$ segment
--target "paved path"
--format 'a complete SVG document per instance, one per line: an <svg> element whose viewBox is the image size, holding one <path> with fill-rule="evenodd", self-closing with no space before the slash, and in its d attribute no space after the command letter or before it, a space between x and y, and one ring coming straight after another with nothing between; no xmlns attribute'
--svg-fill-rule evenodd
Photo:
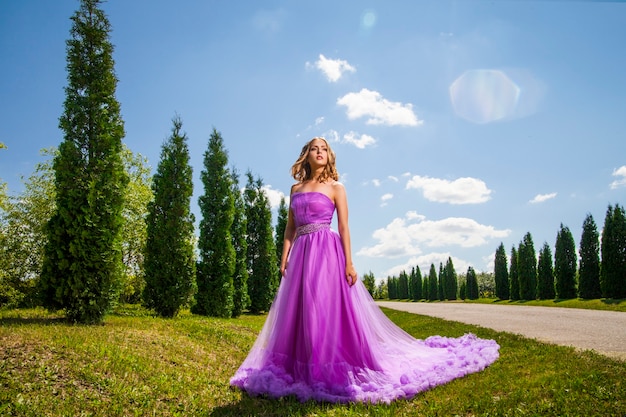
<svg viewBox="0 0 626 417"><path fill-rule="evenodd" d="M589 349L617 359L626 360L626 312L620 312L554 307L524 306L481 304L456 302L444 303L403 302L376 301L379 306L422 315L432 316L507 332L518 334L541 341L584 349Z"/></svg>

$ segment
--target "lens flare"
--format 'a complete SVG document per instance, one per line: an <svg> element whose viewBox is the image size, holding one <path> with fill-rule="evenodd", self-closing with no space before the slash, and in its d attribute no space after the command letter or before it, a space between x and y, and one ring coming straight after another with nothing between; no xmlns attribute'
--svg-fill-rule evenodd
<svg viewBox="0 0 626 417"><path fill-rule="evenodd" d="M505 73L499 70L480 69L467 71L452 83L449 90L452 104L455 111L459 116L473 123L484 124L511 117L515 112L521 90Z"/></svg>

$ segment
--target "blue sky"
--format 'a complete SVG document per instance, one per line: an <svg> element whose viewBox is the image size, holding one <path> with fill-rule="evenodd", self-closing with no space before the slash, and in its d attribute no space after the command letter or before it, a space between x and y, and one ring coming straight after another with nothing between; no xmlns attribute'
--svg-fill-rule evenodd
<svg viewBox="0 0 626 417"><path fill-rule="evenodd" d="M196 186L192 206L198 217L197 198L203 191L199 178L209 137L214 126L223 135L231 166L262 178L275 205L294 181L288 173L303 144L314 135L326 136L337 155L338 168L348 193L354 263L360 274L371 271L380 279L418 265L423 273L452 257L457 273L465 273L468 267L491 273L495 249L503 241L508 253L530 231L537 252L546 241L553 249L560 224L568 225L578 246L585 216L590 212L601 229L608 204L626 203L626 53L626 4L621 2L567 1L294 1L220 1L110 0L102 5L111 22L118 88L128 148L147 157L153 168L157 166L162 143L171 132L173 116L179 115L188 136ZM0 139L8 148L0 151L0 177L14 194L21 190L20 175L29 176L38 160L40 149L60 144L63 136L58 127L66 86L65 45L78 2L73 0L0 1Z"/></svg>

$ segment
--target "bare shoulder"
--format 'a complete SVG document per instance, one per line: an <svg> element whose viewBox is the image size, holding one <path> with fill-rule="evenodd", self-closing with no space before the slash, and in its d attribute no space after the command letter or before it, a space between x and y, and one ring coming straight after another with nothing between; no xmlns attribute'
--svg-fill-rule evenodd
<svg viewBox="0 0 626 417"><path fill-rule="evenodd" d="M345 188L343 184L337 181L336 181L331 184L332 193L334 198L335 203L343 201L345 201L346 197L346 193Z"/></svg>
<svg viewBox="0 0 626 417"><path fill-rule="evenodd" d="M343 184L337 181L334 181L331 185L332 188L334 193L338 193L337 192L341 193L345 193L345 188Z"/></svg>
<svg viewBox="0 0 626 417"><path fill-rule="evenodd" d="M292 185L291 188L290 194L293 194L299 192L303 185L301 182L299 182Z"/></svg>

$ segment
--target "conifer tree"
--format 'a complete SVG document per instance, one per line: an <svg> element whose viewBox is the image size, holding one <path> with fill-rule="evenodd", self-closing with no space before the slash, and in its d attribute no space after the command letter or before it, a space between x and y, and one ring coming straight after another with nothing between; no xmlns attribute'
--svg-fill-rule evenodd
<svg viewBox="0 0 626 417"><path fill-rule="evenodd" d="M195 296L195 303L192 308L192 313L217 317L231 317L234 304L234 290L233 277L235 270L235 259L236 255L231 232L235 214L234 198L232 192L231 172L227 169L228 161L228 155L221 134L214 128L209 140L208 148L204 155L204 168L201 174L201 179L204 186L204 194L198 199L202 218L200 222L200 233L198 242L199 258L197 269L197 292Z"/></svg>
<svg viewBox="0 0 626 417"><path fill-rule="evenodd" d="M275 243L279 283L282 278L280 271L280 263L282 259L283 247L284 239L284 235L288 220L288 208L284 197L281 197L280 203L278 209L277 222L275 230Z"/></svg>
<svg viewBox="0 0 626 417"><path fill-rule="evenodd" d="M247 255L248 247L246 237L247 229L246 206L241 192L239 188L239 178L235 168L232 171L232 193L234 200L234 215L232 229L232 235L233 245L235 252L235 271L233 277L233 304L232 317L238 317L249 306L250 302L247 283L249 275L247 268Z"/></svg>
<svg viewBox="0 0 626 417"><path fill-rule="evenodd" d="M510 299L515 301L520 299L520 288L518 276L518 256L517 249L513 246L511 250L510 267L510 281L509 285L510 291Z"/></svg>
<svg viewBox="0 0 626 417"><path fill-rule="evenodd" d="M428 300L433 301L439 299L439 293L438 276L434 265L432 262L429 270L428 281Z"/></svg>
<svg viewBox="0 0 626 417"><path fill-rule="evenodd" d="M555 249L555 265L554 269L556 297L560 299L568 299L575 298L577 293L576 286L577 261L576 249L574 240L569 228L561 224L560 229L557 235Z"/></svg>
<svg viewBox="0 0 626 417"><path fill-rule="evenodd" d="M532 300L536 299L537 278L537 264L536 255L532 238L530 232L527 232L519 246L518 253L518 277L520 288L520 298L523 300Z"/></svg>
<svg viewBox="0 0 626 417"><path fill-rule="evenodd" d="M502 242L496 251L494 263L495 289L496 297L501 300L508 300L510 293L509 275L508 273L507 258L505 248Z"/></svg>
<svg viewBox="0 0 626 417"><path fill-rule="evenodd" d="M421 272L419 266L412 267L410 278L411 296L412 300L417 301L423 298L422 291L422 277Z"/></svg>
<svg viewBox="0 0 626 417"><path fill-rule="evenodd" d="M427 300L429 300L429 279L428 275L424 276L423 275L422 284L422 299Z"/></svg>
<svg viewBox="0 0 626 417"><path fill-rule="evenodd" d="M579 252L580 257L579 262L579 276L578 297L585 299L594 299L603 297L600 285L600 246L599 235L596 224L591 214L588 213L583 223Z"/></svg>
<svg viewBox="0 0 626 417"><path fill-rule="evenodd" d="M437 296L440 301L446 300L445 299L444 288L444 272L443 263L440 262L438 275L437 284Z"/></svg>
<svg viewBox="0 0 626 417"><path fill-rule="evenodd" d="M394 277L388 276L387 279L387 287L388 297L390 300L395 299L397 299L396 279Z"/></svg>
<svg viewBox="0 0 626 417"><path fill-rule="evenodd" d="M248 170L247 175L248 180L244 193L244 199L246 207L248 252L247 261L249 273L248 290L250 298L250 310L255 313L269 310L278 286L278 263L276 257L276 251L272 231L272 216L269 201L263 189L263 183L260 178L254 179L252 173Z"/></svg>
<svg viewBox="0 0 626 417"><path fill-rule="evenodd" d="M555 299L555 283L551 249L547 242L545 242L541 250L540 250L537 269L537 299L544 300Z"/></svg>
<svg viewBox="0 0 626 417"><path fill-rule="evenodd" d="M162 146L159 164L153 178L152 188L155 199L148 204L147 227L147 238L145 256L145 278L146 284L143 294L144 305L153 310L160 316L170 318L176 316L182 307L190 302L193 293L196 276L196 261L194 251L194 217L190 209L190 202L193 192L192 168L189 163L190 158L186 134L182 132L182 120L177 116L173 121L172 133Z"/></svg>
<svg viewBox="0 0 626 417"><path fill-rule="evenodd" d="M467 283L466 279L462 280L461 281L459 287L459 299L464 300L467 298Z"/></svg>
<svg viewBox="0 0 626 417"><path fill-rule="evenodd" d="M444 268L444 281L443 285L444 291L444 298L450 300L456 300L457 298L458 283L457 282L457 275L455 271L451 257L449 257Z"/></svg>
<svg viewBox="0 0 626 417"><path fill-rule="evenodd" d="M82 0L72 19L71 37L67 42L67 60L68 84L65 88L64 111L59 123L64 137L54 161L56 196L56 210L47 226L48 241L45 250L39 289L43 305L50 309L65 309L66 317L71 321L85 323L100 323L118 298L123 268L121 244L122 213L124 192L128 179L124 169L121 156L124 127L120 112L120 106L115 96L117 80L114 70L113 47L109 39L110 24L98 0Z"/></svg>
<svg viewBox="0 0 626 417"><path fill-rule="evenodd" d="M626 217L623 207L616 203L615 207L609 205L607 211L601 241L601 273L600 280L603 297L617 299L626 298Z"/></svg>
<svg viewBox="0 0 626 417"><path fill-rule="evenodd" d="M404 270L402 270L398 278L398 298L401 299L408 299L409 297L409 289L408 276Z"/></svg>
<svg viewBox="0 0 626 417"><path fill-rule="evenodd" d="M465 288L467 299L475 300L479 298L479 291L477 277L474 269L470 266L467 271L466 278L466 288Z"/></svg>

